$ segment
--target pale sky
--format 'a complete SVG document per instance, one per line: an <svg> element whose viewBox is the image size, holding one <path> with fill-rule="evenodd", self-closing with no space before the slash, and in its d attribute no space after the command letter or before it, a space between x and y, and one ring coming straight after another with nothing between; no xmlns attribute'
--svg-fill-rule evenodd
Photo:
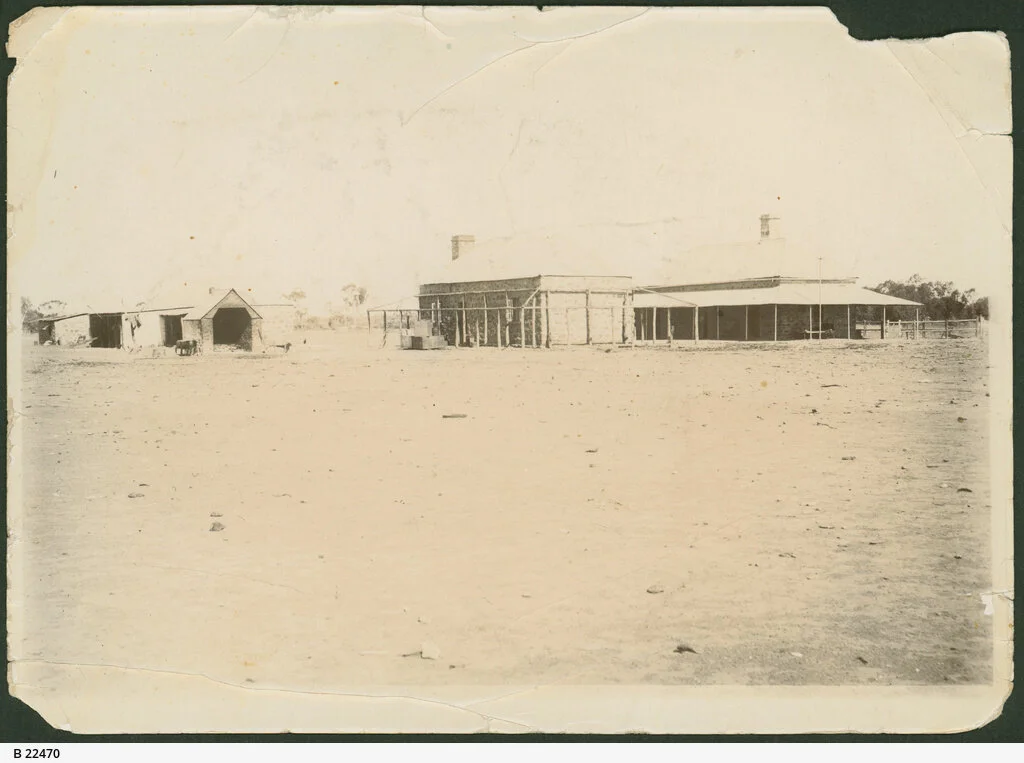
<svg viewBox="0 0 1024 763"><path fill-rule="evenodd" d="M48 10L24 22L8 45L19 64L10 84L9 280L13 294L78 302L135 301L170 284L233 286L273 294L304 288L315 310L352 281L369 288L371 304L414 294L419 278L449 258L451 234L473 234L479 239L551 235L587 251L612 252L626 262L678 256L683 272L688 248L757 240L759 214L772 213L787 241L822 258L825 274L857 275L864 286L917 273L987 293L1007 287L1010 275L1011 177L1009 51L1003 39L993 34L960 35L930 42L856 42L823 10L463 9L295 9L197 8Z"/></svg>

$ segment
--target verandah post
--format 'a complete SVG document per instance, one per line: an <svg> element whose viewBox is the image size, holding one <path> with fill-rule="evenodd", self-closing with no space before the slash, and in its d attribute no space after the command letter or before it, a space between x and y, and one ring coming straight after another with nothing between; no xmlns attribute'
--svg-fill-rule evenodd
<svg viewBox="0 0 1024 763"><path fill-rule="evenodd" d="M590 290L586 290L585 297L585 302L586 344L592 344L591 325L591 294Z"/></svg>
<svg viewBox="0 0 1024 763"><path fill-rule="evenodd" d="M542 315L542 334L544 339L546 349L551 347L550 319L549 306L549 296L547 290L543 294L543 299L544 305Z"/></svg>

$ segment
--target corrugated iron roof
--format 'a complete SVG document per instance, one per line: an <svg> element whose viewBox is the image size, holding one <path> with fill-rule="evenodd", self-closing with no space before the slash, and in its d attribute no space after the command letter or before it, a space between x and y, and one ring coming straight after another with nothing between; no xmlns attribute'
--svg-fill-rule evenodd
<svg viewBox="0 0 1024 763"><path fill-rule="evenodd" d="M754 241L700 246L669 256L653 282L665 284L729 282L744 279L778 276L801 278L818 278L820 266L826 278L844 278L852 276L842 264L827 256L819 263L818 257L803 250L781 237Z"/></svg>
<svg viewBox="0 0 1024 763"><path fill-rule="evenodd" d="M233 289L216 290L212 293L207 295L207 299L189 311L185 316L185 320L200 320L204 318L212 312L232 294L255 314L255 317L260 317L258 311L240 295Z"/></svg>
<svg viewBox="0 0 1024 763"><path fill-rule="evenodd" d="M919 303L883 294L852 284L823 284L819 287L817 283L804 282L800 283L783 283L776 286L763 288L745 288L702 291L638 292L634 294L634 307L644 308L655 307L678 307L681 300L700 307L756 305L854 305L877 306L919 306Z"/></svg>
<svg viewBox="0 0 1024 763"><path fill-rule="evenodd" d="M452 283L530 278L543 275L601 276L628 276L633 269L619 251L609 247L599 247L570 241L557 235L525 235L513 237L492 239L472 244L457 260L449 259L431 270L421 279L424 284Z"/></svg>

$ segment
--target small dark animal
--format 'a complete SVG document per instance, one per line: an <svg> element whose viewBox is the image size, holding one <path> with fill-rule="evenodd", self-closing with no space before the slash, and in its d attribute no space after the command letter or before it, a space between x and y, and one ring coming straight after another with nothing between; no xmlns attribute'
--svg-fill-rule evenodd
<svg viewBox="0 0 1024 763"><path fill-rule="evenodd" d="M286 354L290 349L292 343L287 343L283 344L270 345L271 349L272 348L282 349Z"/></svg>
<svg viewBox="0 0 1024 763"><path fill-rule="evenodd" d="M198 350L198 344L197 340L177 340L175 344L175 351L179 356L192 355L196 354Z"/></svg>

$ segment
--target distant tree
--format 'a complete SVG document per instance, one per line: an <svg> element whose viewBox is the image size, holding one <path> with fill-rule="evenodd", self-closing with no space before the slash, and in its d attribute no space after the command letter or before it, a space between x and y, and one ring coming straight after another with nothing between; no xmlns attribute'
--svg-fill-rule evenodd
<svg viewBox="0 0 1024 763"><path fill-rule="evenodd" d="M329 308L329 327L334 328L353 325L360 307L365 303L367 296L367 290L351 282L342 289L341 294L340 305L336 306L332 304Z"/></svg>
<svg viewBox="0 0 1024 763"><path fill-rule="evenodd" d="M21 297L21 309L23 330L30 332L35 331L37 327L36 322L43 317L42 313L34 307L28 298Z"/></svg>
<svg viewBox="0 0 1024 763"><path fill-rule="evenodd" d="M305 304L306 294L304 290L297 288L290 292L282 295L286 299L295 305L296 309L296 317L295 328L300 329L306 327L308 313L308 309Z"/></svg>
<svg viewBox="0 0 1024 763"><path fill-rule="evenodd" d="M981 297L972 303L969 309L970 317L979 317L988 320L989 318L989 297Z"/></svg>
<svg viewBox="0 0 1024 763"><path fill-rule="evenodd" d="M924 281L920 275L916 274L905 281L886 280L873 289L881 293L921 303L921 317L930 320L951 320L974 317L978 315L988 316L988 297L977 299L975 289L958 290L952 282L934 281ZM908 319L914 317L914 310L907 308L890 308L886 315Z"/></svg>
<svg viewBox="0 0 1024 763"><path fill-rule="evenodd" d="M364 287L360 287L353 283L350 283L343 288L342 293L342 300L345 305L353 309L357 309L364 304L367 295L367 291Z"/></svg>
<svg viewBox="0 0 1024 763"><path fill-rule="evenodd" d="M66 303L60 300L50 300L40 304L37 309L42 313L42 317L50 317L62 314L66 308Z"/></svg>

